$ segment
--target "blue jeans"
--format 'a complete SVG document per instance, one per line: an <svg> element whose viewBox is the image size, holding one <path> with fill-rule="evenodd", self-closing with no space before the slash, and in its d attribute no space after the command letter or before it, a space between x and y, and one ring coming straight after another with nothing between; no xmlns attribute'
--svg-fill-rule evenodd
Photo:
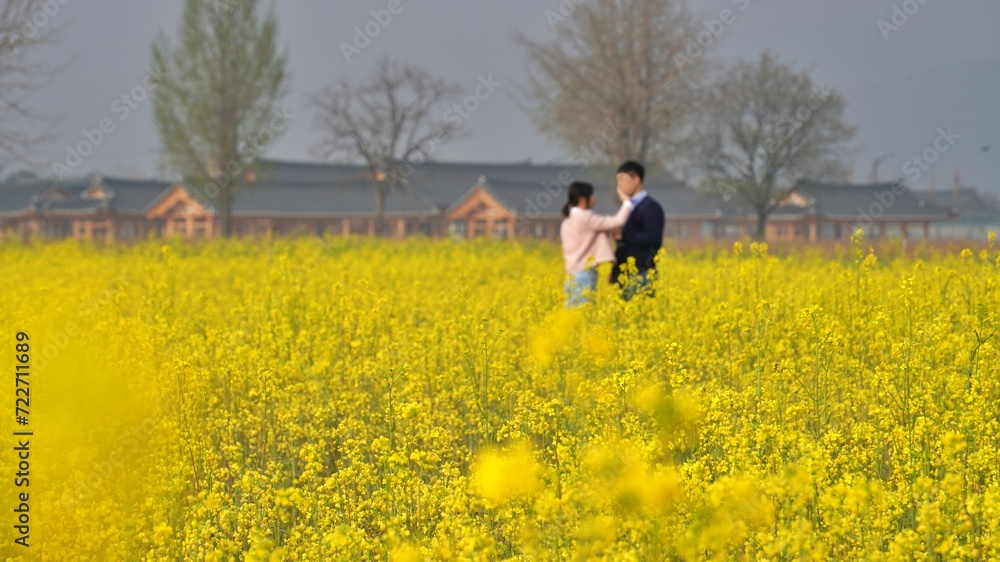
<svg viewBox="0 0 1000 562"><path fill-rule="evenodd" d="M569 275L564 284L564 290L566 294L566 308L573 308L589 302L593 302L593 294L596 289L597 281L597 273L596 269L591 268Z"/></svg>

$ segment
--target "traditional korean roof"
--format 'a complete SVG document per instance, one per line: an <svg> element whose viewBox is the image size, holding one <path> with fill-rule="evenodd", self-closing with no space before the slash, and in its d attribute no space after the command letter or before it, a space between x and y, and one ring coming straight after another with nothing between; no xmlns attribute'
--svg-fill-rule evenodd
<svg viewBox="0 0 1000 562"><path fill-rule="evenodd" d="M0 185L0 215L10 216L33 212L42 212L52 214L87 214L104 211L111 211L123 214L140 215L164 195L170 184L163 182L108 178L95 175L61 182L47 180Z"/></svg>
<svg viewBox="0 0 1000 562"><path fill-rule="evenodd" d="M956 217L956 222L974 224L1000 224L1000 202L986 198L975 188L968 187L957 189L951 189L943 191L925 191L913 192L918 196L923 198L939 206L949 209Z"/></svg>
<svg viewBox="0 0 1000 562"><path fill-rule="evenodd" d="M585 181L595 185L598 213L613 213L618 206L613 169L569 164L427 162L420 165L402 165L386 172L392 188L387 194L385 211L388 216L433 216L442 214L481 189L515 216L533 218L558 218L566 198L567 187L573 181ZM271 161L263 161L233 197L233 215L248 217L294 217L375 216L374 190L367 168L358 165ZM877 220L944 220L959 215L996 217L998 211L982 200L974 190L936 194L914 193L898 182L875 184L847 184L802 180L772 217L780 220L812 215L834 220L856 220L876 204L883 209ZM107 212L142 215L170 192L171 183L106 177L94 175L60 182L42 180L0 184L0 218L33 212L73 215ZM645 185L649 195L660 202L668 218L705 220L754 216L753 208L736 196L724 197L688 188L668 174L651 172Z"/></svg>
<svg viewBox="0 0 1000 562"><path fill-rule="evenodd" d="M233 216L258 217L303 217L352 216L375 216L375 197L372 185L355 180L351 183L335 184L297 183L285 184L255 183L241 189L234 197L232 210ZM387 194L385 202L385 215L390 216L427 216L439 214L434 205L418 190L396 189Z"/></svg>
<svg viewBox="0 0 1000 562"><path fill-rule="evenodd" d="M34 211L42 196L53 187L52 182L41 180L35 181L0 184L0 217L20 215Z"/></svg>
<svg viewBox="0 0 1000 562"><path fill-rule="evenodd" d="M786 204L776 211L775 216L813 214L829 219L844 220L857 220L867 214L873 218L884 221L915 220L942 220L951 217L951 211L915 194L900 182L894 182L874 184L849 184L801 180L797 184Z"/></svg>
<svg viewBox="0 0 1000 562"><path fill-rule="evenodd" d="M440 211L453 207L479 187L486 189L492 197L517 216L560 216L569 183L573 181L586 181L594 184L599 193L598 202L607 197L617 202L614 190L614 170L595 167L582 168L577 164L534 164L530 162L502 163L474 163L426 162L419 165L405 163L386 171L392 190L387 198L387 213L391 201L398 198L400 208L406 212L422 212L417 206L418 200ZM263 161L259 167L258 178L262 183L267 182L284 189L292 183L305 190L311 185L324 186L346 183L365 189L369 172L361 165L323 164ZM655 174L653 182L646 187L652 193L680 188L681 184L668 174ZM367 198L354 199L349 212L361 214L374 212L374 196L369 193Z"/></svg>

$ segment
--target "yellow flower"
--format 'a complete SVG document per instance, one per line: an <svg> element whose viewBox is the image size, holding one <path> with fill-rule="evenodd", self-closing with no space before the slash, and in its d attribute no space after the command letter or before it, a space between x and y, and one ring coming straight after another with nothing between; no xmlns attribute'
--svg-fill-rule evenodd
<svg viewBox="0 0 1000 562"><path fill-rule="evenodd" d="M865 231L861 228L856 228L854 232L851 235L851 239L852 245L859 247L863 242L865 235Z"/></svg>
<svg viewBox="0 0 1000 562"><path fill-rule="evenodd" d="M31 368L18 388L38 387L29 412L44 439L30 441L31 505L40 550L93 560L494 560L833 559L837 560L992 559L1000 555L1000 489L996 484L996 384L1000 347L994 333L1000 308L1000 256L959 253L883 259L856 233L849 259L793 250L778 260L760 245L660 253L663 293L637 304L608 297L579 312L563 309L559 247L548 243L252 238L185 244L152 242L109 249L74 243L0 241L0 324L18 363ZM16 489L12 478L0 487L9 498Z"/></svg>
<svg viewBox="0 0 1000 562"><path fill-rule="evenodd" d="M537 328L531 343L531 348L534 359L543 365L548 365L558 354L578 352L585 350L588 343L594 343L593 334L586 336L580 332L585 320L583 312L578 309L560 309L548 316L541 326ZM598 354L605 355L609 352L602 346L598 346Z"/></svg>
<svg viewBox="0 0 1000 562"><path fill-rule="evenodd" d="M503 505L511 501L531 497L542 488L541 472L542 468L535 458L532 450L526 444L520 444L504 449L487 449L480 454L472 470L472 482L473 490L490 505Z"/></svg>
<svg viewBox="0 0 1000 562"><path fill-rule="evenodd" d="M412 545L404 544L393 549L390 554L390 562L419 562L423 559L419 550L420 549Z"/></svg>

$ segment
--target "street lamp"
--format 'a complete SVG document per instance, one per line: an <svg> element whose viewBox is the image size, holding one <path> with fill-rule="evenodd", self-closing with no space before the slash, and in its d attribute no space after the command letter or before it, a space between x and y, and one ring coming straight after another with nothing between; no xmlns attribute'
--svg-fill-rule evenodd
<svg viewBox="0 0 1000 562"><path fill-rule="evenodd" d="M878 168L881 163L882 162L892 158L896 157L896 153L888 153L878 157L873 161L871 179L872 183L878 183Z"/></svg>

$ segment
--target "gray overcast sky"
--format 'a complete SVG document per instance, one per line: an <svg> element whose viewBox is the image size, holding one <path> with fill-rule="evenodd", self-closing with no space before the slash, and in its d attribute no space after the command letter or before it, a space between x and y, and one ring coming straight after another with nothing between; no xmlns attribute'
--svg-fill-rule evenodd
<svg viewBox="0 0 1000 562"><path fill-rule="evenodd" d="M848 118L858 126L855 180L867 180L873 158L891 152L899 155L881 166L882 179L904 176L904 162L934 146L940 127L960 136L935 165L936 174L925 173L914 185L924 189L935 175L939 190L948 186L957 168L966 183L1000 193L1000 3L995 0L822 0L692 0L692 6L703 19L716 19L724 8L734 9L737 20L724 29L714 48L719 59L754 58L765 48L776 52L783 61L811 71L816 82L838 88L848 100ZM565 160L569 154L538 133L510 96L514 84L523 78L523 56L511 39L519 31L538 39L552 34L545 12L557 8L561 0L403 0L404 10L348 65L339 43L354 40L354 28L372 20L371 10L385 8L389 0L359 1L297 0L278 3L282 40L289 54L293 90L287 101L288 110L297 116L284 136L268 151L271 157L299 160L315 159L312 149L318 137L307 98L338 78L358 79L368 74L381 54L418 64L472 92L481 76L491 75L504 85L467 120L470 135L439 150L437 159L474 161ZM176 37L183 2L142 0L66 1L52 22L66 26L58 38L59 44L40 55L47 60L72 63L33 99L36 107L64 117L58 124L59 138L40 147L36 158L46 162L66 160L66 146L84 140L82 130L95 128L102 118L111 118L117 127L75 171L144 177L166 175L158 166L158 141L148 99L124 119L111 109L114 101L142 83L150 58L150 42L160 30ZM877 22L893 17L893 6L920 7L886 40Z"/></svg>

